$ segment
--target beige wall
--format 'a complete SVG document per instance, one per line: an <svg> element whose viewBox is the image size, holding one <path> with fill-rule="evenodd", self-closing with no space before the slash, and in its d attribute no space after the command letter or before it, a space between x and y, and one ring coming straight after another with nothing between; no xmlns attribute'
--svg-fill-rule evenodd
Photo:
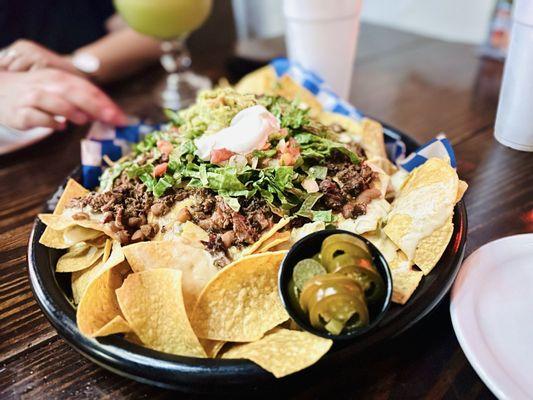
<svg viewBox="0 0 533 400"><path fill-rule="evenodd" d="M484 41L488 30L488 24L496 0L363 0L362 20L373 23L401 29L446 40L474 43L480 43Z"/></svg>

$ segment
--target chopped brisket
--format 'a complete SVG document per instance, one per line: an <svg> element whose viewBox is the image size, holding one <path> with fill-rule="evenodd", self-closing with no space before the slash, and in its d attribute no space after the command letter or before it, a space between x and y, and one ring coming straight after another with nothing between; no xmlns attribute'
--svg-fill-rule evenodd
<svg viewBox="0 0 533 400"><path fill-rule="evenodd" d="M214 265L220 268L226 265L230 262L227 252L227 247L223 242L221 236L216 234L210 234L208 241L203 242L207 250L213 256L214 260Z"/></svg>
<svg viewBox="0 0 533 400"><path fill-rule="evenodd" d="M239 246L243 246L252 244L259 239L263 232L269 229L274 223L274 215L267 204L262 198L255 196L249 199L243 198L240 199L241 207L238 212L229 207L221 196L218 196L208 190L202 189L196 192L194 204L188 208L191 220L209 233L214 234L221 239L221 243L226 249L234 245Z"/></svg>
<svg viewBox="0 0 533 400"><path fill-rule="evenodd" d="M370 187L375 175L371 168L364 162L354 164L342 153L336 151L327 162L328 174L326 178L319 185L319 189L323 196L320 201L320 205L327 209L331 209L336 212L341 212L345 218L354 218L366 212L366 206L371 199L375 197L373 193L367 193L372 195L370 199L359 197L361 193L366 192Z"/></svg>
<svg viewBox="0 0 533 400"><path fill-rule="evenodd" d="M92 192L85 196L71 200L69 206L77 208L89 207L92 212L103 213L103 221L122 244L152 239L157 233L160 228L155 224L147 224L147 217L150 210L157 216L163 215L169 211L171 205L187 196L184 190L180 190L155 199L152 194L148 193L143 183L129 179L126 174L122 174L115 182L114 187L109 191L102 193Z"/></svg>

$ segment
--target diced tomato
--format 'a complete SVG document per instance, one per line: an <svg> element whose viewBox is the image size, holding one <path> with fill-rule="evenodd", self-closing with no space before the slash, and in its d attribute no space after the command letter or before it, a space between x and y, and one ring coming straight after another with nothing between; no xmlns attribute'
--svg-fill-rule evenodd
<svg viewBox="0 0 533 400"><path fill-rule="evenodd" d="M214 164L218 164L219 163L227 160L232 156L235 154L235 153L225 148L221 148L223 149L215 149L211 151L211 157L210 162Z"/></svg>
<svg viewBox="0 0 533 400"><path fill-rule="evenodd" d="M165 163L158 164L154 169L153 174L155 178L163 176L166 172L168 167L168 163L165 162Z"/></svg>
<svg viewBox="0 0 533 400"><path fill-rule="evenodd" d="M290 166L295 165L296 161L300 155L300 149L298 143L291 137L288 141L284 143L280 141L280 145L278 145L278 149L280 153L280 161L281 165Z"/></svg>
<svg viewBox="0 0 533 400"><path fill-rule="evenodd" d="M162 152L160 153L164 154L168 156L171 153L173 149L173 145L169 142L161 139L157 141L157 148Z"/></svg>
<svg viewBox="0 0 533 400"><path fill-rule="evenodd" d="M296 157L298 157L300 154L300 147L299 145L294 138L291 137L289 140L288 152L292 155Z"/></svg>

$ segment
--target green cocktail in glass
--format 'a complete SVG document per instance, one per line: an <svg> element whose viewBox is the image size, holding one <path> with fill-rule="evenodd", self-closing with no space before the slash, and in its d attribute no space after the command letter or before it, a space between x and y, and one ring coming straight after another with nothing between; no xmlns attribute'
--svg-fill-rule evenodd
<svg viewBox="0 0 533 400"><path fill-rule="evenodd" d="M155 37L162 40L162 48L164 52L161 58L161 63L168 73L166 86L162 93L162 105L166 108L177 109L185 107L193 101L199 89L209 88L211 84L208 78L195 74L189 70L191 63L190 56L185 44L185 40L190 33L202 25L210 14L212 6L212 0L114 0L116 9L129 26L140 33Z"/></svg>

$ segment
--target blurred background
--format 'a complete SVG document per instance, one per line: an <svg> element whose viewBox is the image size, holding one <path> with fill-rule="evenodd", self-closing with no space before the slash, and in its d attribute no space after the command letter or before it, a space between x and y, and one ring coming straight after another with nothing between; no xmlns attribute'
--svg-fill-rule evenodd
<svg viewBox="0 0 533 400"><path fill-rule="evenodd" d="M508 32L510 25L510 14L513 0L442 0L367 0L362 3L361 22L392 28L442 40L480 45L483 53L500 59L504 54L508 39ZM235 20L237 41L236 50L237 54L252 59L268 59L281 54L284 50L282 37L285 28L282 7L283 0L232 0L233 13ZM228 7L226 3L217 6ZM492 47L500 50L491 50Z"/></svg>

